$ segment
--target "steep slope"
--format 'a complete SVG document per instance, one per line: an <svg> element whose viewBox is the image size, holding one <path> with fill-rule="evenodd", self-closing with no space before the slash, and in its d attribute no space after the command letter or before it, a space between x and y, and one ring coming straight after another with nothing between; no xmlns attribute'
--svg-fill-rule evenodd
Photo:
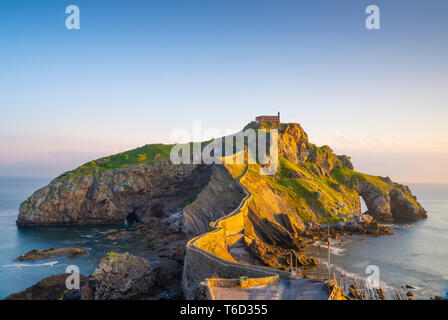
<svg viewBox="0 0 448 320"><path fill-rule="evenodd" d="M349 157L344 155L338 156L334 154L331 148L327 146L319 147L309 142L306 134L298 124L281 124L279 130L279 168L275 176L263 176L259 175L257 179L263 180L275 194L279 195L288 202L295 213L305 222L313 221L320 222L336 222L355 214L360 214L360 206L359 195L363 198L368 208L368 213L380 221L395 221L416 220L426 217L426 212L417 201L407 186L392 182L389 178L364 174L355 171ZM248 189L256 194L258 190L250 190L251 186L247 185ZM262 128L256 124L251 125L255 128ZM268 127L265 123L263 127ZM259 202L264 202L260 198Z"/></svg>
<svg viewBox="0 0 448 320"><path fill-rule="evenodd" d="M152 217L163 218L182 210L184 206L192 202L207 183L212 173L212 167L205 165L173 165L169 160L170 145L148 145L137 149L92 161L72 171L65 173L53 180L50 184L39 190L21 204L17 223L22 226L102 224L123 223L127 218L130 222L137 221L145 222Z"/></svg>
<svg viewBox="0 0 448 320"><path fill-rule="evenodd" d="M183 211L184 230L193 234L204 233L211 222L224 215L239 202L242 193L227 171L235 178L241 170L235 165L175 165L170 162L169 155L172 145L149 145L126 152L92 161L55 179L47 186L37 191L21 205L17 223L23 226L121 223L125 220L146 222L152 217L163 218ZM365 200L369 213L377 219L386 221L403 220L414 220L426 217L426 212L420 205L407 187L393 182L385 178L355 172L348 156L336 156L329 146L318 147L309 142L307 135L299 124L287 123L279 126L279 168L274 176L259 175L259 165L250 165L244 185L254 196L248 208L249 230L268 243L277 244L291 244L308 222L336 222L360 213L359 194ZM260 125L252 122L246 128L271 130L269 124Z"/></svg>
<svg viewBox="0 0 448 320"><path fill-rule="evenodd" d="M184 230L188 233L198 235L209 231L210 227L210 222L217 220L231 211L238 206L244 196L242 190L223 165L213 165L213 172L207 185L198 195L195 201L190 205L186 206L183 212L183 220Z"/></svg>

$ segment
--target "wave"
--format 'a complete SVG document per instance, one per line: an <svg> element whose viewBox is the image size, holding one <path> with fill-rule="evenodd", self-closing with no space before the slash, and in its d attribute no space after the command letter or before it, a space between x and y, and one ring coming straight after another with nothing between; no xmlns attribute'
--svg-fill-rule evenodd
<svg viewBox="0 0 448 320"><path fill-rule="evenodd" d="M347 249L337 246L331 245L330 248L331 248L331 252L333 255L342 256L344 255L344 253ZM312 244L317 247L327 249L328 247L327 242L317 241Z"/></svg>
<svg viewBox="0 0 448 320"><path fill-rule="evenodd" d="M365 282L367 286L367 276L363 276L357 273L351 272L341 267L334 264L332 264L332 268L339 273L343 275L347 278L350 278ZM380 279L379 282L380 287L384 289L392 290L397 289L397 288L385 282ZM328 262L325 262L326 265L328 265Z"/></svg>
<svg viewBox="0 0 448 320"><path fill-rule="evenodd" d="M6 268L11 268L16 267L14 268L31 267L37 267L46 266L50 266L52 267L58 263L58 261L51 261L53 262L49 262L40 264L28 264L24 263L10 264L4 265L1 267Z"/></svg>

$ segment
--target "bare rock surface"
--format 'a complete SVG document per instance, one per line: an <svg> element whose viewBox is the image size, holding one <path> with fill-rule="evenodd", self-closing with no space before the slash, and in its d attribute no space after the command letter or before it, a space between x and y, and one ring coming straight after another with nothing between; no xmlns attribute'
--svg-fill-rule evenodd
<svg viewBox="0 0 448 320"><path fill-rule="evenodd" d="M53 248L47 249L33 250L29 252L22 255L15 260L20 261L29 261L49 259L55 258L61 256L67 256L70 258L75 258L87 255L88 253L88 249L80 247L68 247L66 248Z"/></svg>
<svg viewBox="0 0 448 320"><path fill-rule="evenodd" d="M48 277L42 280L35 285L32 286L23 291L13 294L5 298L5 300L63 300L65 296L70 294L66 287L66 280L71 274L60 274ZM81 274L79 279L85 281L87 278ZM71 290L74 291L80 291L78 290Z"/></svg>
<svg viewBox="0 0 448 320"><path fill-rule="evenodd" d="M242 189L225 168L223 165L215 165L209 183L201 192L193 203L185 208L183 214L183 224L186 232L195 235L208 232L210 222L215 221L229 213L238 206L244 196Z"/></svg>
<svg viewBox="0 0 448 320"><path fill-rule="evenodd" d="M323 224L309 223L306 230L303 234L303 236L314 240L326 238L328 237L328 230L333 238L342 235L368 235L372 236L387 235L392 235L391 227L383 224L379 223L368 214L362 214L362 215L350 217L344 221L339 222L335 224Z"/></svg>
<svg viewBox="0 0 448 320"><path fill-rule="evenodd" d="M192 165L184 166L174 165L167 161L161 161L151 165L139 165L77 176L66 174L53 180L50 184L38 190L34 194L21 204L17 224L23 226L70 225L101 224L122 224L127 218L131 222L144 222L153 217L164 218L177 211L185 201L196 196L207 182L211 173L211 167L206 165Z"/></svg>
<svg viewBox="0 0 448 320"><path fill-rule="evenodd" d="M289 270L293 266L315 266L319 263L318 259L299 253L295 250L281 248L277 246L272 246L262 242L253 240L246 244L247 251L251 253L251 255L259 260L263 265L278 269Z"/></svg>
<svg viewBox="0 0 448 320"><path fill-rule="evenodd" d="M148 261L145 259L128 254L110 253L104 257L92 276L93 280L94 294L94 300L115 300L138 299L143 298L150 294L154 284L152 270Z"/></svg>

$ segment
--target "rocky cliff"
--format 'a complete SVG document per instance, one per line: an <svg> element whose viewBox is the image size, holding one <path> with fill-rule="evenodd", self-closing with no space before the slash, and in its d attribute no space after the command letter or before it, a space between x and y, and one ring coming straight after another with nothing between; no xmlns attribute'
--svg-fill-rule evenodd
<svg viewBox="0 0 448 320"><path fill-rule="evenodd" d="M183 224L185 232L192 234L201 234L209 231L210 227L210 222L217 220L230 212L238 206L244 196L244 194L239 186L223 165L214 165L212 174L207 185L198 195L195 201L184 209L183 214Z"/></svg>
<svg viewBox="0 0 448 320"><path fill-rule="evenodd" d="M237 206L242 197L242 192L234 180L238 174L235 165L173 165L169 159L170 145L148 145L137 149L92 161L55 179L47 186L37 191L21 205L17 224L23 226L56 225L106 224L140 221L145 223L155 217L162 219L177 216L181 217L184 231L194 234L206 232L211 222L226 214ZM280 124L279 133L279 168L275 176L263 176L259 174L259 165L250 165L244 185L253 195L254 200L249 205L249 231L271 244L288 243L304 230L306 222L337 222L351 216L360 214L360 195L364 199L370 215L381 221L397 221L414 220L426 217L426 213L407 187L393 182L389 178L363 174L355 171L349 157L335 155L329 146L318 147L309 142L307 135L298 123ZM246 128L261 129L260 125L251 122Z"/></svg>
<svg viewBox="0 0 448 320"><path fill-rule="evenodd" d="M154 217L163 219L180 211L187 205L192 202L207 183L212 173L212 167L205 165L173 165L169 160L158 155L149 161L145 161L144 152L139 155L144 160L126 165L111 167L105 166L114 160L105 158L89 163L77 169L62 175L43 188L37 191L21 205L17 224L21 226L56 225L108 224L130 222L145 222ZM125 154L119 157L127 158Z"/></svg>

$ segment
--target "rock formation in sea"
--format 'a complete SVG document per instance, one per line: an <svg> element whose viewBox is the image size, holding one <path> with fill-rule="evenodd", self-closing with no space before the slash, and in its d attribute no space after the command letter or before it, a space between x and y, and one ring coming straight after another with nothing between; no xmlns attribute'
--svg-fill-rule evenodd
<svg viewBox="0 0 448 320"><path fill-rule="evenodd" d="M71 274L59 274L57 275L53 275L44 279L40 281L36 284L30 287L23 291L7 296L4 300L65 300L63 299L69 300L68 296L75 295L75 300L80 298L80 294L79 290L67 290L66 283L67 278L71 276ZM80 274L80 281L85 282L87 278Z"/></svg>
<svg viewBox="0 0 448 320"><path fill-rule="evenodd" d="M120 254L111 252L101 260L101 262L93 274L87 288L83 288L84 300L86 295L95 300L120 300L139 299L147 297L151 292L154 285L152 270L148 261L142 258L127 254ZM85 292L92 288L91 292Z"/></svg>
<svg viewBox="0 0 448 320"><path fill-rule="evenodd" d="M172 164L169 157L172 145L147 145L133 150L91 161L76 169L63 174L22 202L17 222L19 226L77 225L122 223L138 225L137 229L150 249L161 258L161 264L152 270L146 261L136 257L113 255L105 257L82 294L93 299L127 299L160 296L180 297L180 278L185 297L192 298L200 281L216 273L210 255L234 263L268 266L277 269L288 269L293 255L297 264L303 266L315 266L319 261L300 252L305 243L324 237L331 231L332 237L348 234L379 235L390 234L390 228L378 222L412 221L426 217L426 213L408 187L391 181L388 177L373 176L356 171L347 155L335 155L329 146L319 147L311 143L299 124L283 123L278 126L278 171L273 175L260 175L261 164ZM251 122L243 130L273 130L273 125ZM248 156L247 141L241 150L235 149L229 158L240 152ZM129 235L122 232L108 235L112 241ZM365 200L368 210L365 214L361 213L360 196ZM138 279L127 279L128 268L137 268L133 271ZM205 235L193 244L186 242L196 235ZM207 147L208 141L200 144L201 148ZM203 267L210 262L209 269ZM136 284L128 287L127 282Z"/></svg>
<svg viewBox="0 0 448 320"><path fill-rule="evenodd" d="M36 250L32 250L22 255L15 260L20 261L32 261L39 260L50 259L61 256L67 256L70 258L77 258L88 254L88 249L76 246L75 247L59 248L42 249Z"/></svg>
<svg viewBox="0 0 448 320"><path fill-rule="evenodd" d="M21 204L17 222L19 226L106 224L138 221L143 223L153 218L169 221L172 229L181 229L192 234L207 232L209 223L224 215L241 201L242 193L229 173L229 165L186 164L175 165L168 159L172 145L146 145L146 146L126 152L92 161L72 171L66 172L36 192ZM391 181L388 177L372 176L355 171L349 157L344 155L336 156L329 146L318 147L309 142L308 136L299 124L287 123L279 127L279 169L276 175L265 177L258 174L256 165L251 166L247 188L252 189L258 197L252 204L250 219L254 226L274 242L288 241L281 233L282 228L293 234L304 230L304 223L309 221L326 222L360 214L359 195L364 199L370 215L379 221L411 221L426 217L426 213L408 187ZM278 226L279 230L272 226L270 231L263 232L262 219L266 219ZM251 123L246 128L260 129L259 124Z"/></svg>

